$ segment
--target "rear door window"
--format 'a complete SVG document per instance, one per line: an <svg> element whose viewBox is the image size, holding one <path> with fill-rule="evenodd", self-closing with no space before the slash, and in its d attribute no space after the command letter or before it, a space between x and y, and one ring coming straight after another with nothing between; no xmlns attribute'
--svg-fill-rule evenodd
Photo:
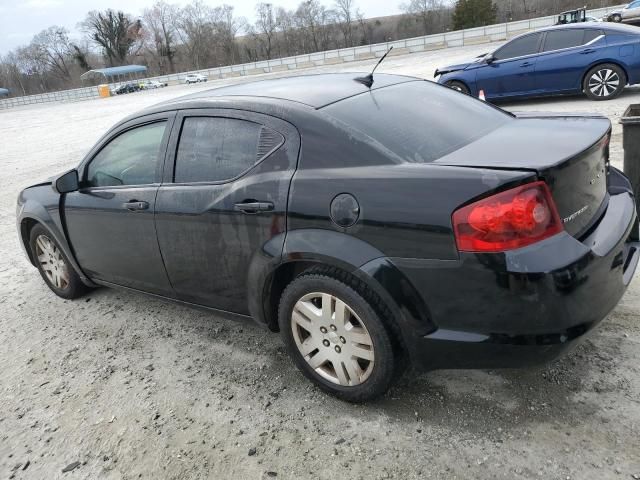
<svg viewBox="0 0 640 480"><path fill-rule="evenodd" d="M603 31L598 29L585 29L584 34L583 40L583 44L587 44L597 38L603 35L604 35Z"/></svg>
<svg viewBox="0 0 640 480"><path fill-rule="evenodd" d="M186 117L183 124L177 152L174 174L174 182L179 183L208 182L221 182L233 179L245 172L280 146L285 139L280 134L260 124L244 120L219 117Z"/></svg>
<svg viewBox="0 0 640 480"><path fill-rule="evenodd" d="M582 29L570 28L572 29L546 31L546 34L543 51L546 52L563 49L575 47L579 46L583 44L585 31Z"/></svg>
<svg viewBox="0 0 640 480"><path fill-rule="evenodd" d="M541 34L539 33L527 35L513 40L495 52L494 57L497 60L505 60L513 58L520 57L537 53Z"/></svg>

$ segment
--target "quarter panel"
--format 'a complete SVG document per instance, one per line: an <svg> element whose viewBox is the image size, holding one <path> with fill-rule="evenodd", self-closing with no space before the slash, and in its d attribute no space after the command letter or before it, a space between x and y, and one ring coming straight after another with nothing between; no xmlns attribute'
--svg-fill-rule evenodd
<svg viewBox="0 0 640 480"><path fill-rule="evenodd" d="M451 215L456 208L471 199L510 182L517 182L532 175L524 172L409 164L347 168L316 169L306 167L312 162L306 154L301 161L301 169L296 173L292 182L289 206L289 227L290 235L298 229L311 230L328 230L348 234L381 252L383 256L440 259L456 259L458 256L452 231ZM358 221L351 227L343 228L332 222L329 211L332 200L340 193L349 193L357 199L360 208ZM287 247L287 251L295 253L295 249Z"/></svg>

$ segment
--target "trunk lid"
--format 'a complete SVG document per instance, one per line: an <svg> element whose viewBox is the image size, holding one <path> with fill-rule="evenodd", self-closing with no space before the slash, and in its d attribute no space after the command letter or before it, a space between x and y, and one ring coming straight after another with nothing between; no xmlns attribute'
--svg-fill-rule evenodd
<svg viewBox="0 0 640 480"><path fill-rule="evenodd" d="M609 165L609 142L611 131L610 121L606 117L564 114L520 114L517 118L474 142L433 162L442 165L535 171L539 178L545 180L550 188L566 231L576 237L583 235L601 216L608 202L607 187L607 177Z"/></svg>

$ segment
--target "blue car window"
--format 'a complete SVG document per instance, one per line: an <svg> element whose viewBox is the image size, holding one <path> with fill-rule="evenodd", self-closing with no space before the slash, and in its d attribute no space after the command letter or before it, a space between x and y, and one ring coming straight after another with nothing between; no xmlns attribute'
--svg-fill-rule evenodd
<svg viewBox="0 0 640 480"><path fill-rule="evenodd" d="M585 29L584 33L583 44L586 44L603 35L604 35L604 31L597 29Z"/></svg>
<svg viewBox="0 0 640 480"><path fill-rule="evenodd" d="M574 47L582 45L584 37L584 30L572 28L570 29L547 31L543 51L545 52L557 50Z"/></svg>
<svg viewBox="0 0 640 480"><path fill-rule="evenodd" d="M533 54L538 52L538 46L541 35L539 32L532 34L517 38L506 44L494 53L494 58L497 60L504 60Z"/></svg>

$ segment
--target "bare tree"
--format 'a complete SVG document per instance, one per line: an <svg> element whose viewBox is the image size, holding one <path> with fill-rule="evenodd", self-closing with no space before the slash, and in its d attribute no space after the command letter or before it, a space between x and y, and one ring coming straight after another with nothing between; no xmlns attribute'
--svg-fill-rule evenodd
<svg viewBox="0 0 640 480"><path fill-rule="evenodd" d="M333 12L328 11L318 0L304 0L298 7L296 11L296 18L298 26L303 34L303 48L308 52L325 50L329 48L329 30L328 26L333 18Z"/></svg>
<svg viewBox="0 0 640 480"><path fill-rule="evenodd" d="M442 0L410 0L409 3L400 5L400 8L407 14L415 17L422 23L422 33L425 35L429 34L434 28L436 24L438 11L443 8L443 4Z"/></svg>
<svg viewBox="0 0 640 480"><path fill-rule="evenodd" d="M25 83L23 80L23 73L21 70L20 60L15 52L10 52L5 56L0 58L0 77L3 81L3 84L9 87L18 86L22 93L22 95L26 95L27 91Z"/></svg>
<svg viewBox="0 0 640 480"><path fill-rule="evenodd" d="M37 61L41 63L43 68L48 70L54 75L63 80L70 80L70 73L68 64L71 59L71 46L67 29L57 26L52 26L36 35L31 42L32 49L32 53Z"/></svg>
<svg viewBox="0 0 640 480"><path fill-rule="evenodd" d="M164 61L168 62L168 70L171 74L175 71L174 58L176 51L176 37L177 37L175 24L179 12L178 7L167 3L163 0L159 0L150 8L145 10L143 14L144 24L148 31L153 49L153 53L157 57L160 69L165 74L167 70Z"/></svg>
<svg viewBox="0 0 640 480"><path fill-rule="evenodd" d="M354 45L353 38L353 16L354 0L336 0L335 2L336 18L344 39L344 47L350 47Z"/></svg>
<svg viewBox="0 0 640 480"><path fill-rule="evenodd" d="M211 63L211 52L209 46L212 44L214 35L211 19L212 13L211 8L206 5L200 0L194 0L193 2L182 9L177 20L177 32L186 51L190 61L190 67L196 69L201 69Z"/></svg>
<svg viewBox="0 0 640 480"><path fill-rule="evenodd" d="M281 55L286 56L296 55L301 53L301 47L299 39L300 35L300 32L296 25L295 12L288 11L282 7L278 7L276 11L276 20L278 31L280 36L279 49Z"/></svg>
<svg viewBox="0 0 640 480"><path fill-rule="evenodd" d="M260 3L256 5L256 13L257 17L254 34L262 48L267 59L271 59L273 47L277 26L272 3Z"/></svg>
<svg viewBox="0 0 640 480"><path fill-rule="evenodd" d="M216 36L223 51L225 64L231 64L235 63L238 57L238 51L236 37L238 33L246 24L246 20L243 18L234 17L234 7L226 4L220 7L216 7L213 12L215 20L215 26Z"/></svg>
<svg viewBox="0 0 640 480"><path fill-rule="evenodd" d="M360 27L362 31L362 44L372 44L372 38L371 27L364 17L364 13L358 9L356 11L356 18Z"/></svg>
<svg viewBox="0 0 640 480"><path fill-rule="evenodd" d="M141 46L142 34L142 22L133 18L121 11L116 12L110 9L104 12L90 11L85 20L81 25L92 41L102 48L104 58L109 66L115 66L125 64L129 56L138 52Z"/></svg>

